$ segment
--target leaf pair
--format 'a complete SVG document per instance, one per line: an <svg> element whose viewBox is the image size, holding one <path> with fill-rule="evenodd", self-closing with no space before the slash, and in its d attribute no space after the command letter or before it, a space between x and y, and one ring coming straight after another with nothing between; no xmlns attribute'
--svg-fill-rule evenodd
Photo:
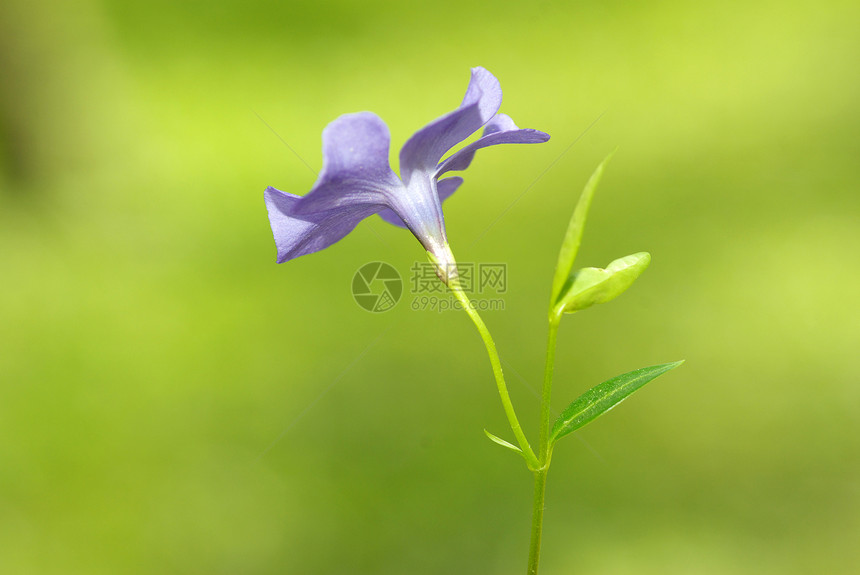
<svg viewBox="0 0 860 575"><path fill-rule="evenodd" d="M647 267L652 259L648 252L640 252L613 261L605 269L589 267L578 270L571 275L565 283L556 306L566 313L572 313L589 307L593 305L610 301L628 289Z"/></svg>
<svg viewBox="0 0 860 575"><path fill-rule="evenodd" d="M647 252L639 252L613 261L605 269L589 267L571 271L580 246L586 220L595 191L610 158L612 153L597 168L587 183L575 209L563 241L553 279L550 312L551 329L557 329L561 313L572 313L613 299L628 289L650 263L651 257ZM554 424L549 434L549 450L561 438L584 426L610 410L655 378L681 365L683 360L638 369L612 378L590 389L576 399L563 411ZM484 430L489 439L502 446L522 454L520 448Z"/></svg>
<svg viewBox="0 0 860 575"><path fill-rule="evenodd" d="M572 272L574 262L580 246L586 220L593 197L606 165L611 158L611 153L597 168L587 183L573 214L561 248L554 276L550 314L557 319L561 313L571 313L585 309L593 305L608 302L627 290L648 266L651 260L650 253L640 252L613 261L605 269L589 267ZM562 413L553 425L549 438L550 446L564 436L582 427L610 410L643 386L660 375L680 365L682 361L638 369L612 378L592 388L571 403Z"/></svg>
<svg viewBox="0 0 860 575"><path fill-rule="evenodd" d="M571 313L612 300L628 289L650 264L651 256L646 252L639 252L613 261L605 269L589 267L572 272L574 262L580 246L586 220L594 194L608 162L612 158L612 153L597 167L586 185L573 214L560 251L553 281L551 308L551 317L557 317L562 313ZM562 413L552 427L549 440L552 445L560 438L587 424L614 407L654 378L680 365L682 361L643 368L620 375L593 387L571 403Z"/></svg>
<svg viewBox="0 0 860 575"><path fill-rule="evenodd" d="M585 268L572 272L574 262L580 246L585 224L595 191L602 177L606 165L611 158L611 153L596 169L588 181L578 202L568 227L559 255L553 279L551 302L551 313L556 316L563 312L570 313L584 309L596 304L610 301L628 289L639 275L648 267L651 257L647 252L641 252L612 261L605 269L597 268Z"/></svg>

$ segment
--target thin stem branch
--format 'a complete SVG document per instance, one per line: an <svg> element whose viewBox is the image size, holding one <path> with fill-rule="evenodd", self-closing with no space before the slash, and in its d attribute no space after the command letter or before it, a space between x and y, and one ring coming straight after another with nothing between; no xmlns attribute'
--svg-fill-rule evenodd
<svg viewBox="0 0 860 575"><path fill-rule="evenodd" d="M543 389L541 399L540 426L540 439L538 455L534 453L523 432L510 399L497 350L489 331L468 297L463 291L455 267L453 274L449 274L447 267L443 267L431 252L430 257L440 271L440 277L448 286L475 325L485 345L491 364L500 397L511 428L519 444L528 466L534 473L535 480L533 502L533 516L529 552L528 575L537 575L540 557L546 482L552 451L550 440L551 394L557 334L561 312L555 308L550 309L549 327ZM450 259L446 264L455 262L449 251Z"/></svg>
<svg viewBox="0 0 860 575"><path fill-rule="evenodd" d="M480 316L471 304L471 302L455 279L449 282L449 287L475 325L485 345L489 357L501 400L512 431L517 440L530 468L535 469L540 467L539 461L523 432L510 399L496 347L491 335Z"/></svg>

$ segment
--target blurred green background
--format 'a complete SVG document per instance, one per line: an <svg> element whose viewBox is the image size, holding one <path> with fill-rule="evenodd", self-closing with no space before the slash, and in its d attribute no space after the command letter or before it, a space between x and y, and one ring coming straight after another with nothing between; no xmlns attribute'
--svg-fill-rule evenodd
<svg viewBox="0 0 860 575"><path fill-rule="evenodd" d="M535 438L549 284L559 243L582 185L602 157L619 147L597 196L578 264L601 266L625 254L648 249L654 263L633 289L613 303L567 318L560 333L554 411L592 385L632 368L685 358L687 363L557 448L549 481L542 572L586 574L856 574L860 559L860 393L858 385L860 210L860 9L856 2L493 2L366 2L3 0L0 17L0 572L7 574L522 573L526 567L532 479L518 458L486 441L482 427L510 438L480 340L464 314L410 311L408 293L394 311L371 315L358 307L349 293L353 273L365 262L386 260L406 275L424 253L412 236L373 217L332 249L278 267L261 192L268 185L303 195L321 164L320 130L339 114L372 109L392 129L392 160L411 133L460 103L471 66L484 65L501 80L507 112L520 124L550 132L549 144L482 150L446 210L449 238L461 262L506 262L509 285L504 311L485 314L504 360L512 394L529 437Z"/></svg>

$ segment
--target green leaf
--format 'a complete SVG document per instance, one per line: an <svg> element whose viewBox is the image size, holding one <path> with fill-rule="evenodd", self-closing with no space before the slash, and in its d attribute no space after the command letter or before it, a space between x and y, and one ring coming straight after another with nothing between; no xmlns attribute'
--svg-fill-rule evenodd
<svg viewBox="0 0 860 575"><path fill-rule="evenodd" d="M588 181L582 193L572 216L561 247L555 270L552 287L551 305L555 305L570 274L580 246L585 224L594 193L604 172L605 167L615 152L607 156L595 170Z"/></svg>
<svg viewBox="0 0 860 575"><path fill-rule="evenodd" d="M570 276L564 286L555 308L566 313L572 313L592 306L596 304L608 302L627 290L648 266L651 260L650 254L646 252L640 252L613 261L605 269L597 268L582 268Z"/></svg>
<svg viewBox="0 0 860 575"><path fill-rule="evenodd" d="M666 372L681 365L684 360L642 368L617 376L590 389L571 403L558 418L553 426L549 442L554 443L562 437L582 427L613 408L633 393L652 380Z"/></svg>
<svg viewBox="0 0 860 575"><path fill-rule="evenodd" d="M512 450L518 453L522 454L522 450L518 447L496 436L484 429L484 432L489 439L494 442L502 446Z"/></svg>

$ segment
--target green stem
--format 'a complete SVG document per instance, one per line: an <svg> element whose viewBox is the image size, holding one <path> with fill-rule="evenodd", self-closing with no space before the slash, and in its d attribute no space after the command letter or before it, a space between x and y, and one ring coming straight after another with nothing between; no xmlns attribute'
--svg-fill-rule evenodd
<svg viewBox="0 0 860 575"><path fill-rule="evenodd" d="M459 284L459 280L455 266L453 274L449 274L449 265L457 266L449 250L446 261L440 263L439 259L429 252L432 261L437 264L442 281L446 283L475 325L486 347L501 400L510 425L529 467L534 473L535 479L533 503L533 514L528 565L528 575L537 575L539 565L546 483L552 452L550 441L551 393L557 334L561 313L553 307L549 319L549 328L543 390L541 400L539 456L535 455L522 430L509 396L496 346L484 322Z"/></svg>
<svg viewBox="0 0 860 575"><path fill-rule="evenodd" d="M558 326L560 322L560 314L551 313L549 320L546 362L545 363L544 382L541 399L540 432L539 455L540 466L535 472L535 481L533 505L533 515L528 567L527 575L537 575L539 565L546 482L552 452L549 440L551 411L551 397L552 383Z"/></svg>
<svg viewBox="0 0 860 575"><path fill-rule="evenodd" d="M546 481L548 469L545 467L535 472L535 481L533 505L533 517L529 553L528 568L527 575L537 575L539 565L541 541Z"/></svg>
<svg viewBox="0 0 860 575"><path fill-rule="evenodd" d="M539 455L542 465L548 466L551 453L549 442L551 411L551 397L557 334L561 316L552 312L549 319L549 325L543 389L541 399Z"/></svg>
<svg viewBox="0 0 860 575"><path fill-rule="evenodd" d="M523 432L510 399L496 347L491 335L480 316L471 304L469 299L458 284L456 278L448 282L451 290L475 325L485 345L489 357L501 400L512 431L518 442L529 467L534 470L541 466L536 456L528 442Z"/></svg>

